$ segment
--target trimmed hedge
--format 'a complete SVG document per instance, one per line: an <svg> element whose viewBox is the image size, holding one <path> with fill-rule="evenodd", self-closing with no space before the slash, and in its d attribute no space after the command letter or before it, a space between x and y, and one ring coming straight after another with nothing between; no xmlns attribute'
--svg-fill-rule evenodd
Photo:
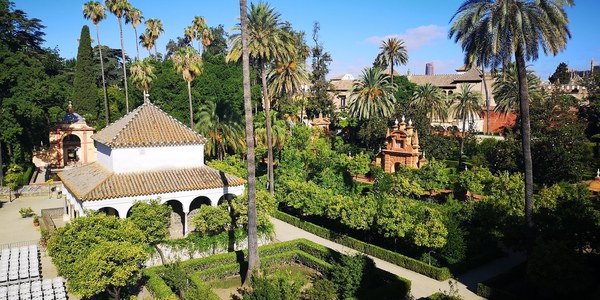
<svg viewBox="0 0 600 300"><path fill-rule="evenodd" d="M142 273L146 283L145 284L147 288L154 297L155 299L162 300L177 300L178 298L172 291L171 289L157 273L159 269L165 267L154 267L152 268L147 268L142 271Z"/></svg>
<svg viewBox="0 0 600 300"><path fill-rule="evenodd" d="M440 281L446 280L453 277L448 268L442 268L431 266L420 261L397 253L356 239L319 226L290 215L280 211L274 211L271 215L276 218L319 236L366 254L370 255L424 275Z"/></svg>
<svg viewBox="0 0 600 300"><path fill-rule="evenodd" d="M333 250L305 239L298 239L292 241L276 243L259 247L259 254L261 258L261 265L267 267L288 264L295 262L325 274L329 274L333 267L330 262L338 261L342 254ZM233 252L185 261L181 263L188 274L190 280L206 294L207 299L212 300L214 294L205 283L207 281L216 280L231 276L239 275L241 263L245 263L243 259L247 255L247 251L242 251L242 261L237 257L241 254ZM143 270L143 274L146 281L146 286L155 298L169 300L177 299L177 297L158 274L165 268L162 266L148 268ZM412 283L408 280L382 270L376 269L381 278L390 281L402 295L409 295Z"/></svg>

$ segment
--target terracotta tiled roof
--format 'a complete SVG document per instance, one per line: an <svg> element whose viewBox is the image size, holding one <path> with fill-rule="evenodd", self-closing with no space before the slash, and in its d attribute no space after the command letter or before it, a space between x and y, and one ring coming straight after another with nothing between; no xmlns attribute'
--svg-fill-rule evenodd
<svg viewBox="0 0 600 300"><path fill-rule="evenodd" d="M64 185L76 196L78 200L89 201L123 197L151 195L174 192L206 189L230 186L238 186L244 184L245 180L206 166L193 168L179 169L171 169L134 173L113 173L106 169L96 162L91 164L62 172L58 174Z"/></svg>
<svg viewBox="0 0 600 300"><path fill-rule="evenodd" d="M455 82L470 82L474 81L478 82L482 80L482 77L480 72L476 69L471 69L466 72L455 78Z"/></svg>
<svg viewBox="0 0 600 300"><path fill-rule="evenodd" d="M353 86L354 80L332 80L330 83L330 84L333 88L333 90L338 91L349 91L351 90Z"/></svg>
<svg viewBox="0 0 600 300"><path fill-rule="evenodd" d="M145 147L203 144L207 142L205 138L169 115L150 102L147 102L137 108L92 136L93 139L112 148Z"/></svg>
<svg viewBox="0 0 600 300"><path fill-rule="evenodd" d="M311 123L311 125L315 126L322 125L330 125L331 123L328 118L315 118Z"/></svg>
<svg viewBox="0 0 600 300"><path fill-rule="evenodd" d="M444 75L412 75L406 76L410 81L418 85L423 85L427 83L430 83L435 86L442 87L455 87L454 79L458 76L455 74L446 74Z"/></svg>

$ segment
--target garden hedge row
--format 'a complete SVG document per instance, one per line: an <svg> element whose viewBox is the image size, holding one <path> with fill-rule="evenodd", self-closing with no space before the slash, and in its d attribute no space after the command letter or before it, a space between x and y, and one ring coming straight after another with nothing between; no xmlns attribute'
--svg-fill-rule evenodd
<svg viewBox="0 0 600 300"><path fill-rule="evenodd" d="M274 211L271 216L326 239L330 240L363 253L370 255L424 275L435 279L441 281L452 278L452 274L448 268L441 268L429 265L420 261L374 245L366 243L348 236L333 231L303 220L280 211Z"/></svg>
<svg viewBox="0 0 600 300"><path fill-rule="evenodd" d="M297 262L322 272L327 272L331 268L331 264L327 262L339 258L340 254L328 248L305 239L296 240L271 244L259 247L259 254L261 258L261 265L268 266L284 263ZM240 259L242 263L247 255L247 250L234 252L183 261L182 265L189 274L192 281L200 282L214 280L238 274L240 269ZM149 268L142 270L146 281L146 286L156 299L167 299L165 300L178 299L172 291L158 274L164 269L163 265Z"/></svg>

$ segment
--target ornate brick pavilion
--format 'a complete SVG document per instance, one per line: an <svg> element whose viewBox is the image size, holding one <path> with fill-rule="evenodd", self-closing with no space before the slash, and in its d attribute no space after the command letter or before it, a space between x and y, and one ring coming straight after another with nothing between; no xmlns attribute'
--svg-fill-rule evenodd
<svg viewBox="0 0 600 300"><path fill-rule="evenodd" d="M243 194L245 180L225 173L204 165L204 145L207 140L202 136L169 115L150 102L147 102L92 136L98 151L98 161L93 163L59 173L65 196L64 212L67 219L84 216L86 210L97 210L126 219L135 201L147 201L156 199L171 206L176 214L175 221L181 223L181 232L171 233L184 235L189 232L188 219L194 215L200 205L210 205L215 206L230 196Z"/></svg>
<svg viewBox="0 0 600 300"><path fill-rule="evenodd" d="M54 126L49 133L49 146L46 148L39 149L33 153L33 161L37 168L62 168L66 166L72 166L86 164L96 161L97 152L92 139L94 128L89 126L83 117L73 111L72 103L69 103L69 108L62 121Z"/></svg>
<svg viewBox="0 0 600 300"><path fill-rule="evenodd" d="M410 168L421 168L426 164L426 160L419 150L420 149L418 135L410 120L406 123L403 116L401 123L396 122L391 132L389 128L388 128L384 144L385 148L383 149L376 155L374 165L377 166L381 166L384 170L384 172L391 173L395 172L401 165Z"/></svg>

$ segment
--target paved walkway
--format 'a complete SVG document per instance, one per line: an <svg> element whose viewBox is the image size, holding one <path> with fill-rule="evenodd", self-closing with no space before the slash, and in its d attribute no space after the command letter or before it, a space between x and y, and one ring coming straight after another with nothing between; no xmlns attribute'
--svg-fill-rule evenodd
<svg viewBox="0 0 600 300"><path fill-rule="evenodd" d="M10 202L6 199L0 200L0 244L12 244L14 243L39 241L41 236L38 227L33 227L33 218L22 218L18 211L22 208L31 207L36 215L41 215L41 210L48 208L62 207L65 199L48 198L48 194L42 196L20 197ZM42 278L54 278L58 276L55 266L51 263L51 259L44 250L41 252Z"/></svg>
<svg viewBox="0 0 600 300"><path fill-rule="evenodd" d="M463 299L467 300L474 299L484 299L473 292L476 288L477 283L483 281L509 269L523 261L524 257L516 255L501 259L493 262L487 265L467 273L459 277L455 285ZM443 281L439 281L374 257L370 256L373 259L377 267L381 269L412 281L411 292L412 296L416 299L428 296L437 292L450 290L450 280ZM355 250L320 237L277 219L271 218L275 231L275 238L279 241L287 241L300 238L304 238L325 246L340 252L352 254L357 252Z"/></svg>

